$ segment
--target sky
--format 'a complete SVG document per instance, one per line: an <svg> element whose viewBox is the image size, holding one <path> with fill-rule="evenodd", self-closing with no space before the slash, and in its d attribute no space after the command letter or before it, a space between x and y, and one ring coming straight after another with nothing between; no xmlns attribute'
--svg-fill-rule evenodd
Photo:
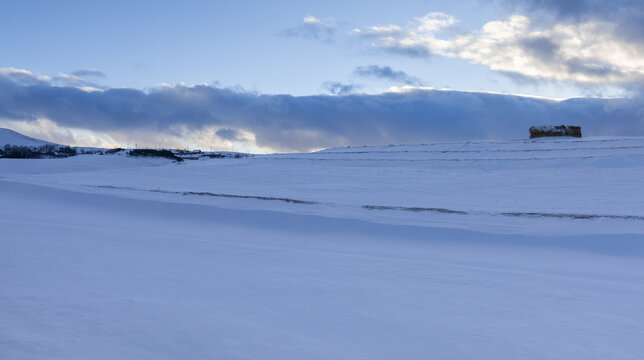
<svg viewBox="0 0 644 360"><path fill-rule="evenodd" d="M334 146L480 139L521 138L530 125L569 122L583 125L589 135L644 135L642 92L644 81L644 1L553 0L375 1L233 1L44 1L0 2L0 126L65 144L92 146L164 146L257 152L308 151Z"/></svg>

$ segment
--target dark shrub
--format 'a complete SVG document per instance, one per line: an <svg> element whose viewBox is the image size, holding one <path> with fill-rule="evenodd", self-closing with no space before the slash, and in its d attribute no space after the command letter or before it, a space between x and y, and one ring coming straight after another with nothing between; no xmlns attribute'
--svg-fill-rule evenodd
<svg viewBox="0 0 644 360"><path fill-rule="evenodd" d="M182 162L184 160L167 150L142 149L135 149L128 152L128 155L138 157L138 156L151 157L161 157L170 159L178 162Z"/></svg>
<svg viewBox="0 0 644 360"><path fill-rule="evenodd" d="M105 154L114 154L123 150L125 149L118 147L117 148L106 150L105 149Z"/></svg>
<svg viewBox="0 0 644 360"><path fill-rule="evenodd" d="M549 137L565 136L576 137L582 138L581 127L577 126L572 126L560 125L558 126L534 126L529 128L530 138Z"/></svg>
<svg viewBox="0 0 644 360"><path fill-rule="evenodd" d="M57 154L55 155L66 157L73 156L77 155L77 150L68 146L61 146L63 147L59 147L55 153Z"/></svg>

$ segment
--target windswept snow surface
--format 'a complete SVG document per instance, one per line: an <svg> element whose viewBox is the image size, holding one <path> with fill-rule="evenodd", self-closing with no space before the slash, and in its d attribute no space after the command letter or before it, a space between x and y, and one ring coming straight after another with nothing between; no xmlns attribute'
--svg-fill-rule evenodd
<svg viewBox="0 0 644 360"><path fill-rule="evenodd" d="M426 359L430 358L641 359L644 353L644 138L556 139L331 149L311 154L261 155L238 159L206 159L174 163L165 159L132 158L122 155L85 155L62 159L32 160L0 159L0 359Z"/></svg>

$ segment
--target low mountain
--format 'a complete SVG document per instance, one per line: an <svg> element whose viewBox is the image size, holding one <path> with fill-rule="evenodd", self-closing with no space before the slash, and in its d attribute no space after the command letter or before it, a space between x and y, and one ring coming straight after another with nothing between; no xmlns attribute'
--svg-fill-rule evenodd
<svg viewBox="0 0 644 360"><path fill-rule="evenodd" d="M4 147L6 145L24 146L33 147L45 145L58 145L53 143L46 141L29 137L7 128L0 128L0 147Z"/></svg>

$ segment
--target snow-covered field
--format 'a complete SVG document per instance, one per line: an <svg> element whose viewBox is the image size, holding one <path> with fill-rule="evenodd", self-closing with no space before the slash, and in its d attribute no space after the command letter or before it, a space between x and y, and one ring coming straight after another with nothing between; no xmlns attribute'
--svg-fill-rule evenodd
<svg viewBox="0 0 644 360"><path fill-rule="evenodd" d="M644 138L558 139L470 142L401 146L335 148L311 154L258 155L246 158L204 159L175 163L165 159L131 158L124 155L84 155L62 159L24 160L0 159L0 359L428 359L433 358L642 359L644 350Z"/></svg>

